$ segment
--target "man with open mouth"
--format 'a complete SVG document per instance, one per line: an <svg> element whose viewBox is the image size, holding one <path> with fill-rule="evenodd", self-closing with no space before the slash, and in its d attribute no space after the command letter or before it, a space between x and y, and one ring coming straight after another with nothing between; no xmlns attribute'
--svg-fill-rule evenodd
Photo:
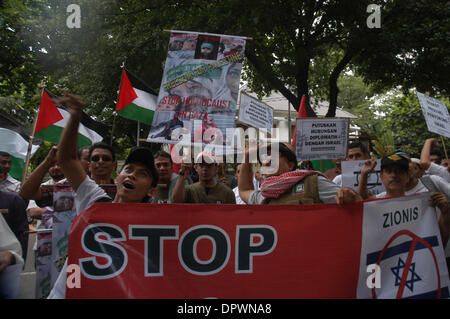
<svg viewBox="0 0 450 319"><path fill-rule="evenodd" d="M57 156L60 166L75 192L75 199L77 215L81 213L93 203L101 201L111 201L104 190L87 175L77 156L77 138L83 103L79 97L66 92L67 97L59 101L66 106L71 116L63 132L59 143ZM117 203L121 202L134 203L148 202L157 184L158 179L158 175L151 150L145 147L135 147L130 152L122 169L115 179L115 183L117 187L117 192L112 202ZM67 273L67 259L63 268L48 298L64 298Z"/></svg>

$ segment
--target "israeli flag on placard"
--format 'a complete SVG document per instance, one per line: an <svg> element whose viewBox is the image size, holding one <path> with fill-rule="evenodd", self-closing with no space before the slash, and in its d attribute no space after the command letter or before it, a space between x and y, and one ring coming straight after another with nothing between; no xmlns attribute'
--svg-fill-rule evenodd
<svg viewBox="0 0 450 319"><path fill-rule="evenodd" d="M436 298L449 298L449 277L435 209L429 206L430 200L430 193L424 193L398 198L364 202L363 229L359 276L357 294L357 298L381 298L385 299L404 298L417 298L421 299Z"/></svg>

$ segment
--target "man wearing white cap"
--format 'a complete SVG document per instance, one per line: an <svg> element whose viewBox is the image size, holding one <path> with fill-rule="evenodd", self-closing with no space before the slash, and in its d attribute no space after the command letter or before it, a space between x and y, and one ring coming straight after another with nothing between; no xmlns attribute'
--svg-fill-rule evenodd
<svg viewBox="0 0 450 319"><path fill-rule="evenodd" d="M181 169L179 173L180 176L174 189L172 196L172 203L206 203L229 204L236 204L235 196L232 190L222 183L217 183L215 178L217 171L217 162L215 156L206 152L202 152L197 156L194 167L199 176L199 181L191 185L185 185L185 181L188 177L190 168L193 164L189 163L182 163Z"/></svg>

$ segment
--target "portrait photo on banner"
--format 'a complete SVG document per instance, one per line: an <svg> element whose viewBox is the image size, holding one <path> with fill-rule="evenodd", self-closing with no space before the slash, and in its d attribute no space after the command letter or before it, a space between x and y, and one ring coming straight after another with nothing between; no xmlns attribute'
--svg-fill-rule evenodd
<svg viewBox="0 0 450 319"><path fill-rule="evenodd" d="M150 142L175 144L181 141L207 144L213 141L221 145L227 143L226 134L226 129L235 127L235 119L245 43L245 38L221 35L201 34L190 32L172 32L162 81L157 102L157 107L147 141ZM190 140L185 139L190 133Z"/></svg>

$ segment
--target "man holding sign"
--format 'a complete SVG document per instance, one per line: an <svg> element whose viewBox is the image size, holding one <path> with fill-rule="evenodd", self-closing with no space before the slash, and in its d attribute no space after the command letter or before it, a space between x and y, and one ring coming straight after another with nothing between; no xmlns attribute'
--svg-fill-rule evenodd
<svg viewBox="0 0 450 319"><path fill-rule="evenodd" d="M360 142L354 142L349 144L346 160L346 161L350 161L365 160L370 159L370 155L365 145ZM340 186L342 186L342 174L336 176L333 180L333 182Z"/></svg>
<svg viewBox="0 0 450 319"><path fill-rule="evenodd" d="M383 198L398 197L413 194L406 191L406 187L410 179L409 160L405 157L396 153L389 156L383 157L381 161L381 170L380 177L386 189L386 193L381 193L368 198ZM444 193L433 192L431 196L432 206L440 209L441 213L439 219L439 228L441 233L444 249L449 238L450 226L450 206L447 198ZM364 165L361 171L361 178L359 188L359 194L364 193L363 189L365 184L363 180L376 165L376 161L372 160L367 160Z"/></svg>

